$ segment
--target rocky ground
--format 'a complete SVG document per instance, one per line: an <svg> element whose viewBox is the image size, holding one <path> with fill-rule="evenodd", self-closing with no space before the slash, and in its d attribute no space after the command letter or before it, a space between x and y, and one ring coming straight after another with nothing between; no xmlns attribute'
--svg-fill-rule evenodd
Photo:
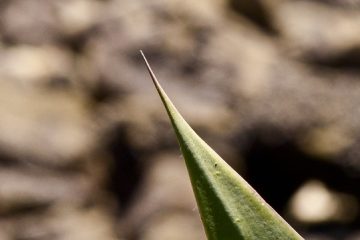
<svg viewBox="0 0 360 240"><path fill-rule="evenodd" d="M0 239L9 240L102 240L205 239L185 167L166 114L148 76L138 50L143 50L166 91L187 120L204 139L258 190L261 195L307 239L360 239L359 189L360 166L360 1L316 0L258 0L196 0L142 0L1 0L0 5Z"/></svg>

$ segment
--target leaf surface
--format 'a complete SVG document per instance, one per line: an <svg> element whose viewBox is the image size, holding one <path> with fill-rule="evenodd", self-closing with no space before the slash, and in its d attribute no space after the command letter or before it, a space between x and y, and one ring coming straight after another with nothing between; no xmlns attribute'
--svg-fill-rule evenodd
<svg viewBox="0 0 360 240"><path fill-rule="evenodd" d="M141 52L150 75L168 114L177 137L182 152L184 157L206 234L209 240L259 240L304 239L273 210L256 192L238 173L234 170L212 149L199 137L182 117L160 85L142 51Z"/></svg>

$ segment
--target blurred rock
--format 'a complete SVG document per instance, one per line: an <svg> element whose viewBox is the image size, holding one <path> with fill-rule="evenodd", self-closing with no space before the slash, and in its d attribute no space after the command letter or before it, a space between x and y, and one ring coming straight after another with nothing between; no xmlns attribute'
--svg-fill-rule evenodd
<svg viewBox="0 0 360 240"><path fill-rule="evenodd" d="M355 8L359 8L360 6L360 1L358 0L318 0L319 2L323 2L328 4L332 4L343 7Z"/></svg>
<svg viewBox="0 0 360 240"><path fill-rule="evenodd" d="M53 46L50 45L41 47L29 45L17 45L19 46L0 49L0 79L3 81L7 80L19 85L31 87L62 85L65 87L71 85L71 80L73 79L74 69L73 70L74 60L70 52L63 47Z"/></svg>
<svg viewBox="0 0 360 240"><path fill-rule="evenodd" d="M64 1L54 1L54 5L56 6L57 14L61 28L62 32L65 36L71 36L78 35L87 31L92 27L98 22L102 15L103 4L101 1L91 0L66 0Z"/></svg>
<svg viewBox="0 0 360 240"><path fill-rule="evenodd" d="M240 14L240 16L244 16L252 21L256 24L266 32L272 34L276 31L275 30L272 22L271 11L269 11L266 1L254 1L248 0L250 1L229 0L230 7Z"/></svg>
<svg viewBox="0 0 360 240"><path fill-rule="evenodd" d="M0 20L2 24L2 31L6 40L11 42L24 43L30 43L35 44L52 42L61 37L57 18L56 17L56 10L52 2L54 1L40 0L34 0L26 1L16 0L14 1L8 1L2 7L0 16L1 16Z"/></svg>
<svg viewBox="0 0 360 240"><path fill-rule="evenodd" d="M283 34L285 41L292 51L292 54L305 57L309 59L313 59L324 60L334 58L340 55L359 48L360 44L359 30L360 20L359 9L350 8L346 9L334 6L324 4L314 1L286 1L278 5L275 12L275 17L279 31Z"/></svg>
<svg viewBox="0 0 360 240"><path fill-rule="evenodd" d="M332 240L337 239L330 236L328 236L324 234L310 234L305 236L307 238L305 239L314 240Z"/></svg>
<svg viewBox="0 0 360 240"><path fill-rule="evenodd" d="M2 227L0 230L0 238L4 240L9 240L11 239L10 235L4 228L4 224L2 223L0 223Z"/></svg>
<svg viewBox="0 0 360 240"><path fill-rule="evenodd" d="M8 86L6 83L1 83L0 106L1 115L0 122L0 147L1 151L15 158L30 161L37 161L52 165L65 166L81 158L81 156L88 154L95 142L93 127L89 118L89 113L85 107L85 102L79 97L65 93L56 93L45 91L29 91L21 87Z"/></svg>
<svg viewBox="0 0 360 240"><path fill-rule="evenodd" d="M16 169L0 169L0 214L6 214L28 208L40 206L44 206L58 202L76 204L81 204L92 199L92 194L95 189L89 176L74 175L68 174L65 177L64 174L55 174L50 172L40 171L32 171Z"/></svg>
<svg viewBox="0 0 360 240"><path fill-rule="evenodd" d="M346 239L347 240L355 240L360 239L360 233L358 232L355 233L351 235L351 236Z"/></svg>
<svg viewBox="0 0 360 240"><path fill-rule="evenodd" d="M315 129L306 134L301 140L301 144L304 150L305 151L320 157L330 158L335 157L332 155L340 154L347 150L354 142L352 138L345 132L337 127L326 126L328 127Z"/></svg>
<svg viewBox="0 0 360 240"><path fill-rule="evenodd" d="M297 220L308 223L332 221L346 222L350 221L354 218L359 207L358 203L351 196L329 191L323 183L314 180L306 183L295 193L290 203L290 211Z"/></svg>
<svg viewBox="0 0 360 240"><path fill-rule="evenodd" d="M189 213L184 216L188 215L191 220L199 226L200 219L198 213L192 210L196 207L195 200L192 191L189 178L184 163L179 154L166 153L159 156L155 156L147 163L147 173L144 179L144 185L140 187L140 189L135 199L133 206L127 213L121 225L120 229L127 233L128 237L134 236L134 229L143 229L147 232L148 226L153 224L157 225L158 220L157 215L158 213L162 213L166 216L169 212L171 215L174 209L178 209ZM181 235L182 228L179 225L176 232ZM175 214L174 221L177 218ZM157 227L161 228L161 224ZM145 233L145 235L150 234L150 233ZM180 212L180 219L182 219Z"/></svg>
<svg viewBox="0 0 360 240"><path fill-rule="evenodd" d="M75 0L55 1L39 0L19 1L8 1L3 7L0 21L2 22L4 38L8 42L32 44L45 44L62 41L69 38L78 36L84 33L94 26L103 17L103 5L101 1L91 0Z"/></svg>
<svg viewBox="0 0 360 240"><path fill-rule="evenodd" d="M75 208L65 205L58 205L42 213L35 213L31 215L11 219L12 223L10 230L13 239L51 239L56 240L77 239L81 240L90 239L100 239L109 240L116 239L110 217L103 212L103 209L98 208L80 209Z"/></svg>
<svg viewBox="0 0 360 240"><path fill-rule="evenodd" d="M185 238L191 240L197 240L206 239L203 228L200 222L195 220L193 216L180 213L175 213L161 214L161 213L154 216L152 221L148 222L140 231L141 236L140 239L144 240L167 239L179 240Z"/></svg>

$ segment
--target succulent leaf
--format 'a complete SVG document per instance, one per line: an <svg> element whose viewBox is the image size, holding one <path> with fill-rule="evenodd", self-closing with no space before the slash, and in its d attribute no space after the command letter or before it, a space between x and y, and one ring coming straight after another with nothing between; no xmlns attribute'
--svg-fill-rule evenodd
<svg viewBox="0 0 360 240"><path fill-rule="evenodd" d="M142 51L141 52L150 75L155 86L168 114L177 137L182 152L184 157L205 230L207 236L209 240L260 240L303 239L294 229L273 210L241 176L234 170L212 149L200 138L179 113L159 83L144 55Z"/></svg>

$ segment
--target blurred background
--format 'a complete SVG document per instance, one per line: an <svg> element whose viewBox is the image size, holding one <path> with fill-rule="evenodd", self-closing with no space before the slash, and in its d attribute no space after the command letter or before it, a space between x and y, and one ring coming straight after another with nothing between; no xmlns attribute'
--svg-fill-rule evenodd
<svg viewBox="0 0 360 240"><path fill-rule="evenodd" d="M360 186L360 1L356 0L155 0L0 0L0 240L159 240L201 240L205 238L183 160L168 119L147 73L138 50L143 49L163 86L189 124L230 164L286 219L307 239L333 240L338 239L353 240L360 239L360 217L359 212Z"/></svg>

